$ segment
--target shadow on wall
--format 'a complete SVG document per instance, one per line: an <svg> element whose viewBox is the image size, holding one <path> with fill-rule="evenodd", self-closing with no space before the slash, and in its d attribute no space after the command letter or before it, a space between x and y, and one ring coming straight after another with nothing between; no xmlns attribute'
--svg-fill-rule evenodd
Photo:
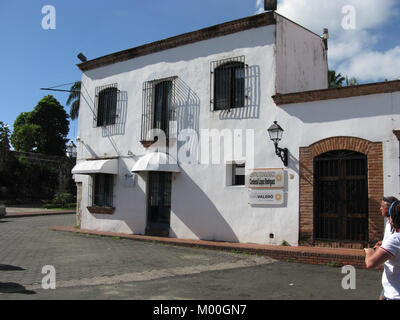
<svg viewBox="0 0 400 320"><path fill-rule="evenodd" d="M393 99L393 94L381 94L377 95L372 95L348 98L302 103L290 104L279 107L290 115L300 120L304 123L320 123L361 118L373 118L377 116L392 115L400 113L399 109L395 107L396 103Z"/></svg>
<svg viewBox="0 0 400 320"><path fill-rule="evenodd" d="M177 143L177 151L170 150L170 154L179 151L187 153L182 157L185 159L193 159L197 158L198 146L197 144L199 135L200 97L181 79L177 77L175 87L175 97L174 112L176 123L176 133L179 140ZM178 158L178 154L171 154L177 158ZM186 146L183 149L182 146Z"/></svg>
<svg viewBox="0 0 400 320"><path fill-rule="evenodd" d="M128 95L127 91L122 91L118 90L116 99L117 101L114 118L115 123L106 126L102 126L102 137L108 137L118 135L124 135L125 131L127 115L128 99ZM82 90L81 98L85 101L91 112L93 119L93 128L97 127L97 121L98 107L96 102L98 99L93 100L92 96L89 94L87 89L83 83L82 84L81 92Z"/></svg>
<svg viewBox="0 0 400 320"><path fill-rule="evenodd" d="M125 130L127 115L128 98L128 94L127 91L118 91L118 96L116 110L115 120L115 124L104 126L102 128L102 137L108 137L118 135L123 135L125 134Z"/></svg>
<svg viewBox="0 0 400 320"><path fill-rule="evenodd" d="M132 173L131 171L132 167L128 166L124 161L119 161L119 175L114 178L119 180L118 182L114 181L114 183L120 186L119 188L114 190L114 205L120 213L111 215L107 214L92 214L92 217L99 221L104 220L112 222L112 226L116 228L121 227L130 229L132 233L139 234L143 232L146 222L146 194L139 185L139 175L147 182L147 174L141 173ZM88 202L92 204L93 198L93 192L89 190L89 197ZM93 191L93 181L90 181L88 189Z"/></svg>
<svg viewBox="0 0 400 320"><path fill-rule="evenodd" d="M80 148L82 148L82 152L84 151L83 149L87 149L85 150L90 154L89 158L98 158L98 156L96 152L91 148L89 144L88 144L83 141L79 144L83 147Z"/></svg>
<svg viewBox="0 0 400 320"><path fill-rule="evenodd" d="M239 240L231 227L215 206L212 201L196 183L190 178L186 172L182 170L175 181L173 181L172 199L172 203L174 203L171 214L175 214L182 223L194 234L200 239L205 240L211 240L235 242L239 242ZM173 237L178 237L171 225L170 235ZM184 201L179 201L179 199L173 199L176 195L185 197Z"/></svg>
<svg viewBox="0 0 400 320"><path fill-rule="evenodd" d="M260 114L260 68L257 64L253 66L249 66L247 78L245 79L246 83L247 93L246 91L247 101L246 106L241 108L234 108L221 111L219 115L219 120L234 119L255 119L259 118Z"/></svg>
<svg viewBox="0 0 400 320"><path fill-rule="evenodd" d="M288 165L287 169L290 169L293 170L298 176L299 172L299 168L300 164L298 159L292 154L290 150L288 152Z"/></svg>
<svg viewBox="0 0 400 320"><path fill-rule="evenodd" d="M200 99L196 93L181 79L177 77L175 85L175 104L174 108L177 125L177 133L185 129L190 129L199 132L199 125L200 103Z"/></svg>

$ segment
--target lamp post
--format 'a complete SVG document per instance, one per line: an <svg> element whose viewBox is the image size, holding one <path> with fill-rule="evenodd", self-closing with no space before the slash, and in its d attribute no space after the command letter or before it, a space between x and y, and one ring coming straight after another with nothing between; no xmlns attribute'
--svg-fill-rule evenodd
<svg viewBox="0 0 400 320"><path fill-rule="evenodd" d="M268 130L269 135L272 142L274 143L276 155L280 158L285 166L288 166L288 149L286 148L282 148L278 147L279 142L281 141L284 130L278 125L277 121L274 121L274 123Z"/></svg>
<svg viewBox="0 0 400 320"><path fill-rule="evenodd" d="M73 141L71 140L69 144L68 144L66 149L66 153L69 158L76 158L77 154L77 148Z"/></svg>

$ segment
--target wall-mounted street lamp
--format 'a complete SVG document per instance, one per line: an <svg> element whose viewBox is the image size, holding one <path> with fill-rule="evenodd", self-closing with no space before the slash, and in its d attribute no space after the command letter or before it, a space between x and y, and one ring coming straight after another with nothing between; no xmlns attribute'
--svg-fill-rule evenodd
<svg viewBox="0 0 400 320"><path fill-rule="evenodd" d="M279 142L281 141L284 130L278 125L277 121L274 121L274 123L268 130L268 131L270 138L273 142L275 147L275 151L276 155L280 158L285 166L288 166L288 149L286 148L282 148L278 147Z"/></svg>
<svg viewBox="0 0 400 320"><path fill-rule="evenodd" d="M74 144L72 140L71 140L69 144L68 144L66 149L66 153L69 158L76 158L77 156L77 148L75 144Z"/></svg>

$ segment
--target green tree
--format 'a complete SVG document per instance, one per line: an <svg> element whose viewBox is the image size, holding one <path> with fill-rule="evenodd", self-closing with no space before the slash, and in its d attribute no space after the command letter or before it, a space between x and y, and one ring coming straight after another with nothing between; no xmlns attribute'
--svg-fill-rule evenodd
<svg viewBox="0 0 400 320"><path fill-rule="evenodd" d="M11 137L11 142L13 146L16 151L29 152L33 152L37 151L38 142L40 134L41 127L37 125L28 123L24 123L16 126L14 123L14 129L13 133Z"/></svg>
<svg viewBox="0 0 400 320"><path fill-rule="evenodd" d="M353 77L349 79L346 75L346 86L354 86L359 85L358 80L354 77Z"/></svg>
<svg viewBox="0 0 400 320"><path fill-rule="evenodd" d="M7 166L7 161L9 160L9 156L10 146L9 141L10 131L7 125L0 121L0 175ZM0 183L0 188L1 188L1 184Z"/></svg>
<svg viewBox="0 0 400 320"><path fill-rule="evenodd" d="M343 77L340 73L338 74L337 75L335 70L329 70L328 73L328 87L331 88L335 88L342 87L343 85L343 81L345 81L345 77Z"/></svg>
<svg viewBox="0 0 400 320"><path fill-rule="evenodd" d="M11 137L11 142L16 151L35 152L52 155L65 155L66 143L68 141L67 137L69 130L69 124L68 115L58 101L53 96L49 95L39 101L37 105L32 112L26 112L19 115L14 123L14 131Z"/></svg>
<svg viewBox="0 0 400 320"><path fill-rule="evenodd" d="M0 151L9 151L10 149L9 139L10 135L10 131L8 127L8 125L4 124L1 120L0 123Z"/></svg>
<svg viewBox="0 0 400 320"><path fill-rule="evenodd" d="M0 200L2 200L9 195L10 187L10 183L14 180L10 176L11 170L10 166L12 158L10 155L10 146L9 141L10 131L7 125L0 121Z"/></svg>
<svg viewBox="0 0 400 320"><path fill-rule="evenodd" d="M78 118L79 113L80 101L81 85L81 81L76 81L70 89L71 93L70 93L66 103L70 108L70 114L71 120L74 120Z"/></svg>

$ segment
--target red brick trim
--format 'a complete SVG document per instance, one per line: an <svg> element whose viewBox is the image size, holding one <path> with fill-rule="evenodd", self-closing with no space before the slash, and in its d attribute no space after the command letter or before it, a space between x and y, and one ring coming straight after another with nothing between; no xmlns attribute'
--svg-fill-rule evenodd
<svg viewBox="0 0 400 320"><path fill-rule="evenodd" d="M187 33L166 39L147 44L141 46L107 55L102 57L78 64L80 70L85 71L124 61L138 57L173 48L189 44L196 42L227 35L254 28L276 24L276 21L273 12L266 12L268 13L259 14L206 28L200 30Z"/></svg>
<svg viewBox="0 0 400 320"><path fill-rule="evenodd" d="M365 154L368 158L368 172L369 238L371 244L374 244L383 237L383 220L380 214L380 202L383 196L383 151L381 142L373 142L354 137L331 137L317 142L307 147L301 147L299 154L299 173L300 177L299 186L299 225L300 229L299 236L299 242L303 245L313 245L318 244L313 240L314 218L313 193L314 191L314 158L319 155L330 151L339 150L351 150ZM360 246L359 244L353 244L349 243L345 245L340 243L331 243L330 246L343 247L352 247L356 248Z"/></svg>
<svg viewBox="0 0 400 320"><path fill-rule="evenodd" d="M278 93L272 97L276 105L280 106L281 105L309 102L325 100L345 98L375 94L390 93L400 91L400 81L398 80L392 81L375 83L353 86L308 91L283 94Z"/></svg>

